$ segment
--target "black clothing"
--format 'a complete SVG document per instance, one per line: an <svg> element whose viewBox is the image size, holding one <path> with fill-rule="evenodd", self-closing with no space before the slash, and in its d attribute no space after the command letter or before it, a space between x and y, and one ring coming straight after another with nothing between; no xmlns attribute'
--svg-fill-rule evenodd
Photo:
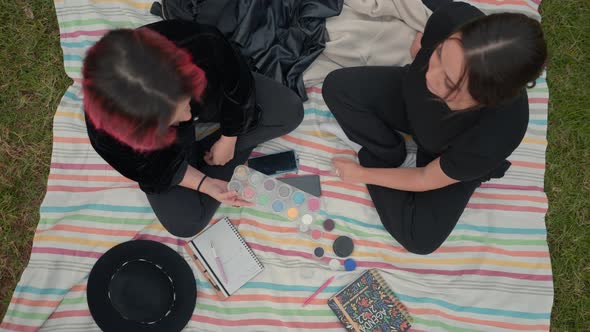
<svg viewBox="0 0 590 332"><path fill-rule="evenodd" d="M446 175L461 182L442 188L425 192L408 192L368 184L369 191L384 226L405 248L414 253L425 254L433 251L442 244L457 222L474 190L484 181L502 176L509 166L506 159L517 147L525 134L528 122L528 102L526 91L516 99L494 108L485 107L475 110L462 112L452 111L427 89L425 76L430 58L436 46L456 30L460 25L483 15L478 9L465 3L452 3L441 7L432 15L427 24L422 41L422 47L412 64L404 67L361 67L340 69L329 74L323 85L323 95L326 103L349 138L364 147L359 151L359 162L366 167L399 167L406 157L404 138L394 130L410 133L418 145L417 167L425 166L437 157L441 157L441 168Z"/></svg>
<svg viewBox="0 0 590 332"><path fill-rule="evenodd" d="M274 88L279 83L259 74L254 74L257 88L257 99L263 110L259 125L253 131L238 137L234 158L224 166L210 166L204 162L202 153L208 150L219 138L220 132L218 131L193 144L191 149L192 153L188 163L210 177L228 181L231 177L236 166L245 163L256 145L291 132L300 124L303 118L303 108L299 97L292 91L286 87ZM208 224L220 203L211 197L196 191L179 186L174 186L165 192L154 194L147 193L148 199L158 219L171 234L182 237L189 237L195 235Z"/></svg>
<svg viewBox="0 0 590 332"><path fill-rule="evenodd" d="M291 88L305 101L307 97L303 81L303 73L325 48L326 36L325 20L329 17L338 16L342 10L343 0L284 0L280 1L226 0L162 0L163 6L159 7L156 2L152 8L152 13L160 16L193 20L197 22L216 26L229 39L238 45L242 53L251 60L254 71L265 75Z"/></svg>
<svg viewBox="0 0 590 332"><path fill-rule="evenodd" d="M145 26L168 38L178 46L189 51L195 64L204 70L208 81L201 103L191 102L191 111L195 119L178 125L176 142L171 146L147 153L140 153L115 139L106 133L95 128L89 120L86 121L90 141L95 150L112 166L124 176L138 182L142 190L149 193L162 192L179 183L184 176L188 165L187 159L191 153L191 146L195 139L194 127L196 122L219 122L222 134L229 136L236 136L254 129L262 111L256 106L254 81L246 66L235 51L216 28L185 21L163 21ZM277 83L274 89L283 88ZM236 90L227 94L228 90ZM235 103L241 101L240 105Z"/></svg>
<svg viewBox="0 0 590 332"><path fill-rule="evenodd" d="M191 109L194 119L178 124L176 142L168 147L148 152L138 152L104 132L95 128L87 116L86 125L91 144L100 156L122 175L139 183L140 188L146 193L156 215L167 230L174 235L186 237L193 236L207 225L219 204L215 199L198 191L178 186L184 177L189 164L210 177L229 181L234 167L245 162L256 145L288 133L297 127L303 119L303 107L300 98L288 88L259 74L243 73L243 68L234 58L235 52L216 29L190 22L172 21L162 21L148 26L191 53L194 63L204 70L208 81L201 103L191 102ZM238 136L233 159L224 166L208 166L203 159L204 155L222 134L229 136ZM196 142L195 127L197 122L220 122L220 130ZM242 100L247 104L254 100L256 108L234 102ZM253 79L251 83L242 85L249 78ZM251 91L254 97L244 99ZM230 86L230 95L224 85ZM240 89L246 93L240 94Z"/></svg>

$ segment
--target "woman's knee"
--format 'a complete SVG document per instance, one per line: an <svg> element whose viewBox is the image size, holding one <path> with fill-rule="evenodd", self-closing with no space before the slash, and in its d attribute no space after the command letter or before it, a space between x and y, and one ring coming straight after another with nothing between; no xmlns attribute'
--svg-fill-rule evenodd
<svg viewBox="0 0 590 332"><path fill-rule="evenodd" d="M334 105L338 103L339 98L344 96L347 85L345 82L347 82L347 73L346 68L342 68L333 71L328 74L324 80L322 88L322 95L325 102L332 112L333 112Z"/></svg>

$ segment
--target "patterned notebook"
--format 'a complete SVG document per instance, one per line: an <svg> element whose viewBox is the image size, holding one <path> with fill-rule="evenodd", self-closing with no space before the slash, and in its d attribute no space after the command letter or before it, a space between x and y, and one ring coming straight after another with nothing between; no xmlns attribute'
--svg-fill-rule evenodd
<svg viewBox="0 0 590 332"><path fill-rule="evenodd" d="M381 277L377 270L372 269L365 272L357 279L329 299L328 303L331 309L332 309L348 331L364 332L365 331L395 331L406 332L411 326L410 322L411 320L406 308L399 300Z"/></svg>

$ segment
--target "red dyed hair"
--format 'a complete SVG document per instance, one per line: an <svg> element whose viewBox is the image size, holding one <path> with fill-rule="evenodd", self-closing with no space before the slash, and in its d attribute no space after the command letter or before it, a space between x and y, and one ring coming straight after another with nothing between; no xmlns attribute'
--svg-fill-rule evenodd
<svg viewBox="0 0 590 332"><path fill-rule="evenodd" d="M134 84L138 84L151 96L158 99L159 104L170 105L171 109L162 113L167 116L148 115L148 119L134 116L120 105L125 103L118 102L105 93L105 89L100 87L97 83L97 76L104 77L104 68L100 68L100 62L103 61L107 52L122 52L109 39L110 35L120 34L130 42L125 45L140 45L134 51L148 51L155 55L158 60L170 62L181 83L183 92L200 102L207 83L204 71L193 63L191 55L185 50L180 48L163 36L148 28L140 28L135 30L123 29L115 30L110 32L88 50L82 71L83 78L84 108L89 119L96 129L104 131L117 140L140 152L146 152L156 150L171 145L176 139L176 128L170 126L169 122L179 100L173 100L164 93L141 85L141 79L127 73L123 78ZM112 68L114 74L118 68Z"/></svg>

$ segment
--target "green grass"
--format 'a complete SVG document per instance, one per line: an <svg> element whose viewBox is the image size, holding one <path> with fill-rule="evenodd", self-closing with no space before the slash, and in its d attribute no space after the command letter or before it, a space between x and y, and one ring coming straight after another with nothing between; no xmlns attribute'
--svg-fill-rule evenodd
<svg viewBox="0 0 590 332"><path fill-rule="evenodd" d="M0 318L4 315L13 290L29 257L33 233L39 219L39 206L44 195L50 160L52 117L61 96L70 82L64 74L56 19L52 4L46 0L0 0L0 138ZM555 283L555 299L551 327L555 331L590 331L590 162L590 23L590 0L544 0L542 5L543 23L550 49L551 59L548 76L551 95L549 118L549 144L547 155L546 189L550 203L547 223Z"/></svg>
<svg viewBox="0 0 590 332"><path fill-rule="evenodd" d="M550 90L550 100L546 182L545 186L549 199L549 210L546 221L555 283L555 297L552 321L554 331L590 331L590 118L590 1L568 0L544 0L542 6L543 24L551 55L548 79Z"/></svg>

